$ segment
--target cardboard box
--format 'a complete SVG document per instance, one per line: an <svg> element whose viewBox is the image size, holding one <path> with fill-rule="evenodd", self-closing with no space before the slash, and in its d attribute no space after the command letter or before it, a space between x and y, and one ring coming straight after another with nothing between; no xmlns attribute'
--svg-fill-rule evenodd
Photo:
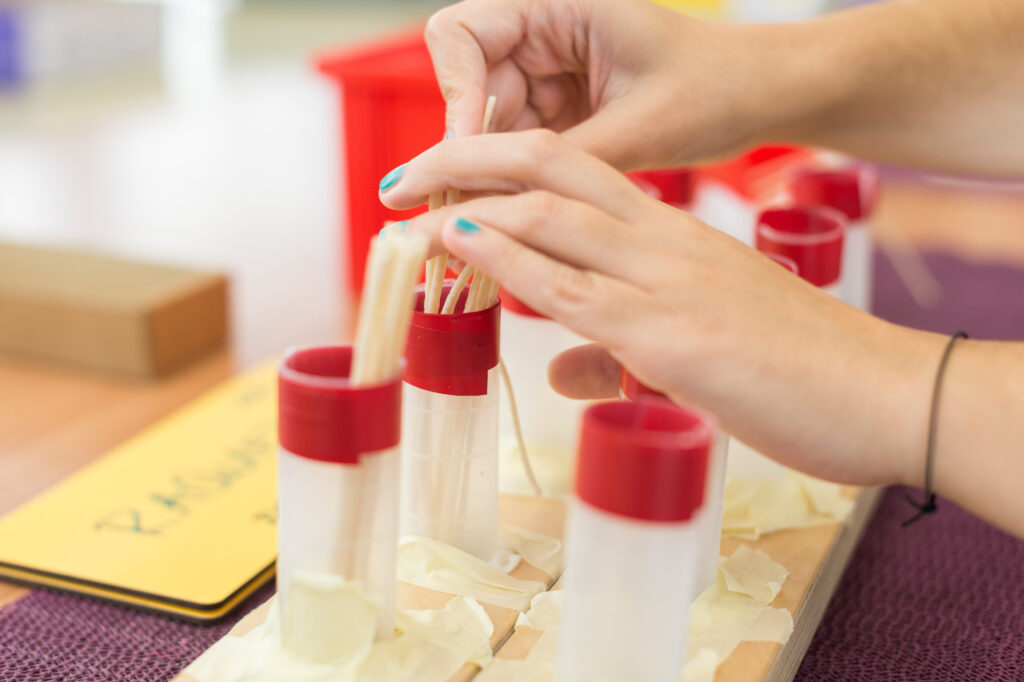
<svg viewBox="0 0 1024 682"><path fill-rule="evenodd" d="M0 349L114 373L143 377L161 375L225 344L227 333L227 281L225 276L180 268L132 261L88 252L22 246L0 242Z"/></svg>

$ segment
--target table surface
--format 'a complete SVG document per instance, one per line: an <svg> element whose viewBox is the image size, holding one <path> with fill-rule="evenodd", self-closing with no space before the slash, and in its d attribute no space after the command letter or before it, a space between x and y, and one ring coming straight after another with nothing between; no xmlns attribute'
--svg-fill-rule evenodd
<svg viewBox="0 0 1024 682"><path fill-rule="evenodd" d="M97 122L97 106L81 104L79 120L44 120L41 125L28 124L35 113L54 109L48 95L19 104L0 103L0 118L14 134L0 141L0 183L5 186L5 201L0 203L0 238L97 248L121 254L209 267L230 273L233 286L232 346L156 383L120 379L0 354L0 514L5 513L73 472L237 370L278 353L291 343L342 339L351 321L340 292L344 268L338 231L336 109L332 90L310 74L297 42L273 58L237 71L223 99L201 111L179 111L133 89L129 110L120 107L117 127ZM898 251L921 249L955 254L955 261L934 261L951 277L978 276L982 288L990 271L1010 279L1024 263L1024 194L902 180L887 185L876 227L878 238ZM802 672L806 679L854 679L827 666L856 664L836 654L867 655L855 632L841 625L889 615L864 601L863 591L881 560L907 559L900 538L873 524L832 604ZM989 337L1024 338L1024 308L996 323L996 309L964 302L959 279L945 281L947 297L930 311L912 304L892 269L885 274L897 293L880 301L879 313L889 319L943 330L963 317L946 309L957 304L969 308ZM953 516L959 531L1004 553L1018 551L1021 544L966 516ZM268 26L281 26L265 8L235 51L251 57ZM408 11L389 11L347 29L349 35L414 18ZM914 646L927 648L942 638L925 619L915 623ZM992 598L1023 606L1021 573ZM27 590L0 581L0 606L19 599ZM876 525L898 513L892 492L882 505ZM926 612L941 608L946 594L916 605ZM896 675L882 667L876 679L924 679ZM291 36L300 33L303 25L291 24ZM1019 615L1017 632L1024 631L1024 615ZM329 45L322 27L315 35ZM1024 659L1015 662L1024 677Z"/></svg>
<svg viewBox="0 0 1024 682"><path fill-rule="evenodd" d="M900 491L891 491L881 506L836 593L797 679L931 679L920 672L932 664L911 658L899 661L877 655L878 640L895 641L891 632L878 630L880 622L901 622L911 633L915 649L952 651L954 669L977 672L977 665L995 665L992 679L1011 679L1024 665L1012 635L1003 639L1003 649L978 648L977 638L997 614L977 612L979 598L998 612L999 605L1019 611L996 621L1005 632L1024 632L1024 545L947 504L943 514L919 525L914 534L899 535L898 522L904 513ZM226 350L209 357L159 382L145 382L113 378L11 356L0 356L0 513L6 512L50 486L180 405L184 404L247 363ZM907 320L921 327L938 329L957 324L959 313L945 308L968 305L981 336L1024 338L1024 296L1002 318L958 298L972 291L965 277L991 284L1001 277L1024 285L1024 230L1024 198L1010 195L988 195L891 182L881 209L878 233L890 243L923 243L931 249L955 250L960 256L932 255L928 261L941 283L947 286L946 302L929 311L913 305L885 258L878 258L881 297L875 297L879 313L890 319ZM970 543L972 552L944 552L944 576L986 585L987 593L958 586L966 601L950 601L946 582L937 592L912 580L880 580L880 575L899 570L914 575L931 550L945 542ZM998 246L987 244L973 227L963 242L954 227L979 213L1004 226ZM951 627L933 629L929 615L937 610L958 614ZM25 595L25 588L0 582L0 605ZM1016 572L984 563L996 557L1018 561ZM989 571L1002 578L997 586L985 580ZM998 319L1010 319L1016 326L1000 329ZM239 330L235 334L259 334L259 328ZM906 606L894 615L892 603ZM995 334L985 332L983 325L1000 330ZM954 679L937 673L934 679ZM972 658L963 652L979 652Z"/></svg>

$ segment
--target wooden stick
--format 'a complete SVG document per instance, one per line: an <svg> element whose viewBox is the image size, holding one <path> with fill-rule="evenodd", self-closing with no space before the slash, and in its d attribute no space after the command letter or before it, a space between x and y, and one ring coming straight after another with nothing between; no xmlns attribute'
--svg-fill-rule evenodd
<svg viewBox="0 0 1024 682"><path fill-rule="evenodd" d="M352 385L363 385L383 382L396 375L407 336L419 265L427 254L428 242L426 236L404 234L388 226L372 239L365 277L367 284L358 320L351 378ZM358 579L368 572L374 528L374 508L379 496L379 488L383 483L380 471L380 462L371 459L360 463L355 476L348 478L344 495L349 504L347 537L351 552L343 564L347 579Z"/></svg>
<svg viewBox="0 0 1024 682"><path fill-rule="evenodd" d="M442 254L431 259L426 262L424 308L424 312L434 314L438 312L440 297L443 287L448 258L448 254ZM442 193L436 193L429 196L428 201L428 209L432 211L442 207Z"/></svg>
<svg viewBox="0 0 1024 682"><path fill-rule="evenodd" d="M466 312L471 312L486 309L494 305L496 297L497 287L493 285L493 280L482 273L478 273L471 285L470 293L467 299ZM486 102L482 126L482 134L488 133L490 128L494 110L496 105L496 97L491 95Z"/></svg>
<svg viewBox="0 0 1024 682"><path fill-rule="evenodd" d="M500 358L498 366L501 379L506 391L508 399L513 428L523 467L528 480L534 493L538 497L542 496L542 490L532 468L521 427L513 388L509 374L503 360Z"/></svg>
<svg viewBox="0 0 1024 682"><path fill-rule="evenodd" d="M458 300L462 292L473 273L474 269L467 265L459 275L452 286L441 313L444 314L454 314ZM464 313L469 311L464 308Z"/></svg>

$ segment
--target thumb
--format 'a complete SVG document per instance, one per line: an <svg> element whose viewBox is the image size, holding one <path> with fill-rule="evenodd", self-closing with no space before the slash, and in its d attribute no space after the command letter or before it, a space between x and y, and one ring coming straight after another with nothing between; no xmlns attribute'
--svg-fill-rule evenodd
<svg viewBox="0 0 1024 682"><path fill-rule="evenodd" d="M591 344L573 348L563 352L554 358L549 365L548 378L551 385L557 392L569 398L582 399L606 399L619 397L621 366L609 353L606 349L596 344Z"/></svg>

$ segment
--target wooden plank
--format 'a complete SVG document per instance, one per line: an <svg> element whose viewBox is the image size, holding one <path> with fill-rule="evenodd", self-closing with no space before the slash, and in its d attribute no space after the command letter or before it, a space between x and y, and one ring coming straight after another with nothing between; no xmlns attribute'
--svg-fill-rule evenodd
<svg viewBox="0 0 1024 682"><path fill-rule="evenodd" d="M500 518L504 523L558 538L562 537L565 513L564 501L548 498L537 498L514 495L503 495L500 501ZM399 582L396 594L396 602L399 608L408 610L439 609L456 596L405 583ZM519 612L513 609L480 603L492 623L494 630L490 643L493 651L500 651L514 629ZM238 623L226 636L241 636L265 622L269 608L269 600L255 609ZM537 580L550 587L559 576L552 576L525 561L521 561L509 575L522 580ZM478 665L467 663L447 682L468 682L479 672ZM196 682L192 677L181 672L172 682Z"/></svg>
<svg viewBox="0 0 1024 682"><path fill-rule="evenodd" d="M785 646L771 642L741 642L716 671L715 682L787 682L793 679L841 576L872 514L880 494L880 488L861 489L849 488L846 493L856 496L856 505L845 522L776 532L752 541L726 537L721 542L721 554L729 555L742 544L763 551L791 571L771 606L788 610L794 616L794 631ZM526 658L543 632L527 627L516 629L498 653L497 658L519 660Z"/></svg>

